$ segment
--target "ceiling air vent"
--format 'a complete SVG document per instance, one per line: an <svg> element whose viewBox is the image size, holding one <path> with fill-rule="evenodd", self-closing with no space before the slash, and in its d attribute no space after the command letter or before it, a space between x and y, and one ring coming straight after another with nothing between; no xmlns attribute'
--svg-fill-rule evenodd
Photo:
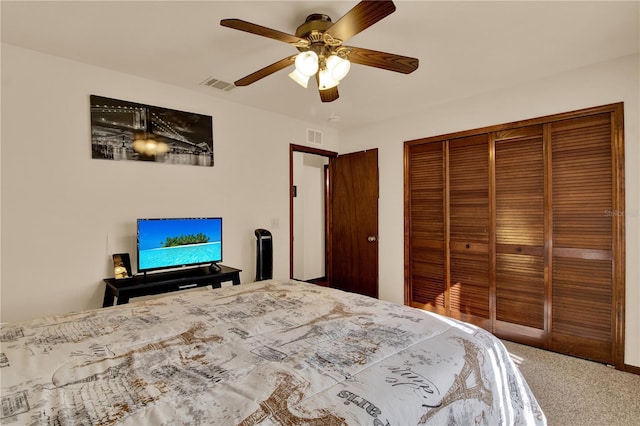
<svg viewBox="0 0 640 426"><path fill-rule="evenodd" d="M214 88L225 91L229 91L235 88L236 87L234 84L230 83L210 77L199 83L202 85Z"/></svg>
<svg viewBox="0 0 640 426"><path fill-rule="evenodd" d="M320 131L312 129L307 129L307 142L310 143L320 145L322 144L322 139L323 133Z"/></svg>

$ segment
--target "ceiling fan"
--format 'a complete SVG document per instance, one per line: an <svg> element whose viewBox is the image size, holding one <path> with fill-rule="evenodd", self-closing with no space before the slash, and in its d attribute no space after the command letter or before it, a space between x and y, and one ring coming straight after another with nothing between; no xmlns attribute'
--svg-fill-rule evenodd
<svg viewBox="0 0 640 426"><path fill-rule="evenodd" d="M394 12L396 9L393 1L379 1L361 1L335 23L325 14L315 13L308 16L303 24L299 26L293 35L238 19L224 19L219 22L222 26L258 35L287 43L297 48L300 53L289 56L235 81L235 86L246 86L289 66L295 64L295 70L288 75L306 89L310 76L314 76L318 86L320 97L323 102L331 102L339 98L337 86L349 71L351 63L359 64L407 74L417 69L419 63L418 59L394 54L344 45L347 40Z"/></svg>

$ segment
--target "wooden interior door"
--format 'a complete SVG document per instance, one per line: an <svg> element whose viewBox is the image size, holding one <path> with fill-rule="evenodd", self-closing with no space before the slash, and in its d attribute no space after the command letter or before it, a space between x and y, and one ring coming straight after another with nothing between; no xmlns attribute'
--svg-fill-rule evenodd
<svg viewBox="0 0 640 426"><path fill-rule="evenodd" d="M545 247L545 171L543 125L535 125L494 133L495 217L495 308L494 332L501 337L541 346L545 346L547 334L546 299L548 291L545 285L545 263L548 257Z"/></svg>
<svg viewBox="0 0 640 426"><path fill-rule="evenodd" d="M448 171L449 227L449 273L450 316L476 324L489 329L491 325L490 309L489 216L489 168L488 135L484 134L461 138L449 141Z"/></svg>
<svg viewBox="0 0 640 426"><path fill-rule="evenodd" d="M365 151L341 155L331 160L329 165L330 231L329 255L330 273L329 279L331 287L378 298L378 150L374 149Z"/></svg>
<svg viewBox="0 0 640 426"><path fill-rule="evenodd" d="M551 299L552 313L550 349L607 363L615 363L613 341L615 325L613 285L613 243L612 222L615 209L613 205L611 124L610 113L601 115L556 122L551 125L552 155L552 167L551 174L553 215L552 219L553 239L552 277L551 281L552 291Z"/></svg>
<svg viewBox="0 0 640 426"><path fill-rule="evenodd" d="M410 146L407 160L409 164L405 171L405 180L409 183L405 188L405 198L410 213L405 222L405 251L411 254L406 259L411 276L405 283L405 304L447 315L448 313L446 300L447 290L447 235L446 231L448 220L445 199L445 173L444 162L446 146L444 142Z"/></svg>

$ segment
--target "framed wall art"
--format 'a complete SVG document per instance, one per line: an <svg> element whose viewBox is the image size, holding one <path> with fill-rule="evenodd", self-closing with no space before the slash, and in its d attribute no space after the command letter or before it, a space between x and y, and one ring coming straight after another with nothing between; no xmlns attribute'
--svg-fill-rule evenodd
<svg viewBox="0 0 640 426"><path fill-rule="evenodd" d="M213 120L211 116L175 110L98 96L90 95L92 159L144 161L201 166L214 166L213 139Z"/></svg>

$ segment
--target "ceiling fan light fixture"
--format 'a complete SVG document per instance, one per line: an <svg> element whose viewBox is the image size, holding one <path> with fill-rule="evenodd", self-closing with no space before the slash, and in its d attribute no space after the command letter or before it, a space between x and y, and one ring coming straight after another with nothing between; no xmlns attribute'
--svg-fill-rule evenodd
<svg viewBox="0 0 640 426"><path fill-rule="evenodd" d="M319 89L324 90L330 89L335 87L339 84L339 80L334 79L330 71L326 68L319 71L318 77Z"/></svg>
<svg viewBox="0 0 640 426"><path fill-rule="evenodd" d="M298 53L284 58L236 81L234 86L246 86L285 68L295 63L295 71L288 75L303 87L307 88L309 77L314 76L318 84L321 102L332 102L340 97L336 86L349 72L351 62L386 70L408 74L416 70L419 63L418 59L394 54L344 45L346 41L394 12L396 8L392 0L362 0L334 23L328 15L317 13L309 14L304 23L298 27L294 35L238 19L224 19L219 22L225 27L265 37L285 43L298 49Z"/></svg>
<svg viewBox="0 0 640 426"><path fill-rule="evenodd" d="M295 63L296 69L299 73L308 77L312 76L318 71L319 61L318 55L313 51L309 50L300 53L296 56Z"/></svg>
<svg viewBox="0 0 640 426"><path fill-rule="evenodd" d="M310 76L305 75L302 73L296 68L289 75L289 77L304 88L306 89L308 87L308 83Z"/></svg>
<svg viewBox="0 0 640 426"><path fill-rule="evenodd" d="M333 80L340 82L348 73L350 69L350 61L342 58L336 55L331 55L326 61L326 66Z"/></svg>

